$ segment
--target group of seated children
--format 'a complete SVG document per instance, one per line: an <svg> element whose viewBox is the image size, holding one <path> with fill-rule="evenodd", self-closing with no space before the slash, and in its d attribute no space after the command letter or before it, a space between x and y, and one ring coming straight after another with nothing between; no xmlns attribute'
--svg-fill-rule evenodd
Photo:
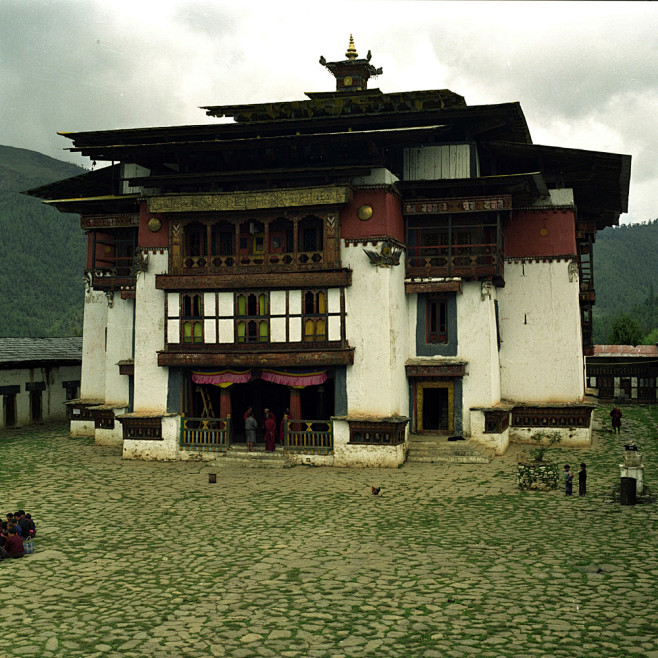
<svg viewBox="0 0 658 658"><path fill-rule="evenodd" d="M6 520L1 522L0 537L0 560L9 557L14 558L23 557L25 552L23 542L34 537L36 533L35 525L30 514L26 514L22 509L15 513L7 513Z"/></svg>

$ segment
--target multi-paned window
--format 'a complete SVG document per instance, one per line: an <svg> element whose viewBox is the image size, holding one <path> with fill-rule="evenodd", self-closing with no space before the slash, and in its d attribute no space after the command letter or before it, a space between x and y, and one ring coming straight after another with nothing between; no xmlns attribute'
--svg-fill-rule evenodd
<svg viewBox="0 0 658 658"><path fill-rule="evenodd" d="M327 340L327 294L326 290L309 290L303 292L303 335L304 341L310 342Z"/></svg>
<svg viewBox="0 0 658 658"><path fill-rule="evenodd" d="M183 343L203 343L203 311L202 296L199 294L183 294L181 297L181 338Z"/></svg>
<svg viewBox="0 0 658 658"><path fill-rule="evenodd" d="M237 293L235 300L235 324L237 343L269 342L269 296L267 292Z"/></svg>
<svg viewBox="0 0 658 658"><path fill-rule="evenodd" d="M316 343L339 342L345 340L343 333L343 317L344 311L343 292L338 288L306 289L289 290L267 290L257 289L233 291L204 291L168 292L166 307L166 339L168 344L193 347L203 344L204 348L213 344L240 345L297 343L306 344L306 349L312 349Z"/></svg>
<svg viewBox="0 0 658 658"><path fill-rule="evenodd" d="M427 343L448 343L447 305L447 297L440 295L429 295L426 300L426 339Z"/></svg>

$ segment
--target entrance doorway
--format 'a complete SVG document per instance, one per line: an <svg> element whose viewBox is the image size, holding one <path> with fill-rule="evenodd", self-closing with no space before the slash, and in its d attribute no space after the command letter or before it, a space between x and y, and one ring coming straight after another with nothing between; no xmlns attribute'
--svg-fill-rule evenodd
<svg viewBox="0 0 658 658"><path fill-rule="evenodd" d="M244 414L249 407L253 408L254 417L258 423L260 431L256 435L262 439L262 428L264 416L264 409L268 408L275 416L277 424L277 430L283 416L290 403L289 387L264 381L260 379L256 379L244 384L235 384L230 387L232 417L233 421L233 442L241 443L245 441L244 424Z"/></svg>
<svg viewBox="0 0 658 658"><path fill-rule="evenodd" d="M245 441L244 414L249 407L253 408L254 417L259 424L258 441L263 441L264 408L268 408L275 417L277 426L277 433L286 410L290 409L294 418L305 420L328 420L334 415L335 397L335 378L331 376L322 384L296 388L266 381L257 377L244 384L236 383L227 388L212 384L198 384L192 381L191 375L185 378L184 406L183 411L188 419L222 418L229 412L231 416L232 443L241 443Z"/></svg>
<svg viewBox="0 0 658 658"><path fill-rule="evenodd" d="M417 433L454 433L454 382L418 382L416 386L415 413L416 429Z"/></svg>

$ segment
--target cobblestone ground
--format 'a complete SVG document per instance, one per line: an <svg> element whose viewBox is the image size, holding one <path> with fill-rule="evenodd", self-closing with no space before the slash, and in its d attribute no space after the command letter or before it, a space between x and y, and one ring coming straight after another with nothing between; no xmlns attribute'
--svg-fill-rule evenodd
<svg viewBox="0 0 658 658"><path fill-rule="evenodd" d="M610 432L607 406L596 411L604 423L590 449L554 449L560 462L588 462L589 490L586 498L566 498L562 492L519 492L515 486L516 448L487 465L408 464L396 470L356 470L325 468L250 469L194 463L123 462L118 449L94 446L90 439L69 439L65 426L18 430L0 434L0 503L2 514L22 507L33 514L38 530L35 555L0 562L3 596L0 625L3 642L0 655L13 656L469 656L625 656L633 654L658 657L658 539L656 502L624 507L612 500L625 440L635 438L643 451L649 488L658 467L658 408L624 408L624 431L620 438ZM381 496L371 496L371 485L382 486ZM217 472L217 484L208 484L208 472Z"/></svg>

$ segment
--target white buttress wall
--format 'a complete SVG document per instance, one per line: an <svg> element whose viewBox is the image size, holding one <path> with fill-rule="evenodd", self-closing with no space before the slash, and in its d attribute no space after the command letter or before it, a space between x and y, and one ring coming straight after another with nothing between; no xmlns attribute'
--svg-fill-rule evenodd
<svg viewBox="0 0 658 658"><path fill-rule="evenodd" d="M502 344L500 353L501 371L501 394L504 399L522 402L570 402L582 400L584 395L584 378L578 276L569 276L569 261L559 260L548 262L505 262L505 288L498 290L499 318Z"/></svg>
<svg viewBox="0 0 658 658"><path fill-rule="evenodd" d="M148 271L140 273L137 278L136 292L134 374L134 412L166 413L168 386L168 368L158 366L157 352L164 349L165 342L164 307L165 291L155 289L155 274L167 273L168 267L168 252L158 253L154 251L150 255Z"/></svg>
<svg viewBox="0 0 658 658"><path fill-rule="evenodd" d="M80 398L86 400L94 400L102 403L105 399L106 330L107 324L108 298L104 292L91 289L86 291L85 296L83 327L83 342Z"/></svg>
<svg viewBox="0 0 658 658"><path fill-rule="evenodd" d="M118 361L132 359L133 317L134 300L130 299L122 300L119 294L115 294L112 307L107 308L107 343L105 363L105 403L114 405L118 407L127 407L129 400L129 380L127 376L119 374Z"/></svg>
<svg viewBox="0 0 658 658"><path fill-rule="evenodd" d="M479 281L463 282L463 294L457 294L457 319L458 349L457 358L467 362L466 373L462 379L462 412L463 430L465 435L471 435L471 421L470 408L474 406L490 406L500 402L501 395L500 368L494 302L496 298L497 290L494 286L484 288Z"/></svg>
<svg viewBox="0 0 658 658"><path fill-rule="evenodd" d="M372 264L361 246L345 247L343 242L341 258L344 267L352 269L352 285L345 291L347 341L354 350L354 364L347 367L346 380L349 416L382 417L394 415L408 416L408 396L405 363L408 350L407 312L404 283L404 255L400 260L400 265L389 267L379 267ZM367 247L378 252L381 245Z"/></svg>

